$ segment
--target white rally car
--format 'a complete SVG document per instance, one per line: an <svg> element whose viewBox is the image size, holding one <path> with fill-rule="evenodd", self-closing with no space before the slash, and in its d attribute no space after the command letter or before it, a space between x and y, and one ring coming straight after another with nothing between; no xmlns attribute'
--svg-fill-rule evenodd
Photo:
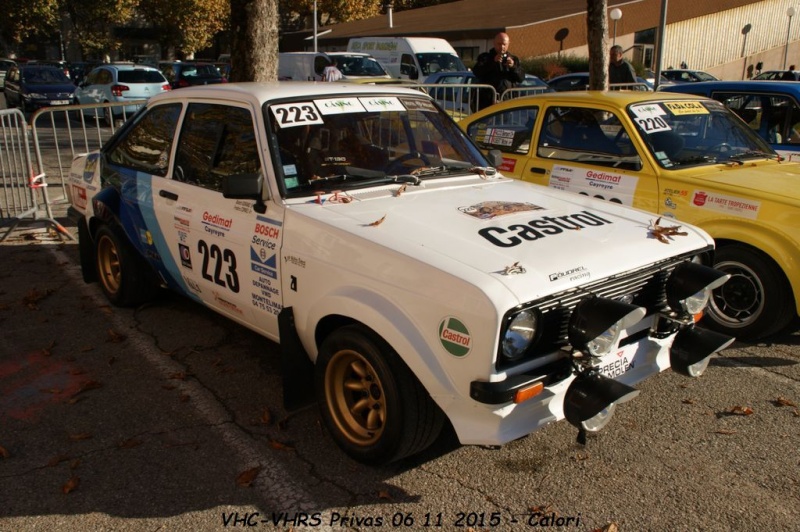
<svg viewBox="0 0 800 532"><path fill-rule="evenodd" d="M423 450L449 421L463 444L502 445L563 417L579 429L579 438L606 425L616 405L639 393L631 385L668 367L694 377L705 371L710 356L733 340L695 326L711 291L728 277L707 266L714 244L705 232L690 226L666 225L637 210L501 177L453 121L426 95L409 88L330 83L242 84L183 89L155 97L99 151L75 159L69 179L71 211L78 223L82 268L86 282L97 281L112 304L133 306L155 296L160 286L179 292L281 344L285 403L297 407L315 390L322 417L338 446L364 463L385 463ZM500 154L488 154L496 167Z"/></svg>

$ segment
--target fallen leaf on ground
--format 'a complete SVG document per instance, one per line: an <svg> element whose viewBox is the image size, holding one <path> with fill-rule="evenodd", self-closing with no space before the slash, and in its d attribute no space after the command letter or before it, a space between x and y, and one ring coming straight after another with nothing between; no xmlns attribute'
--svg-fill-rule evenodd
<svg viewBox="0 0 800 532"><path fill-rule="evenodd" d="M53 347L56 345L56 341L51 341L51 343L46 347L42 349L42 352L43 356L51 356Z"/></svg>
<svg viewBox="0 0 800 532"><path fill-rule="evenodd" d="M618 532L619 528L617 524L613 522L607 523L604 527L595 529L593 532Z"/></svg>
<svg viewBox="0 0 800 532"><path fill-rule="evenodd" d="M293 447L275 440L270 440L269 443L270 447L277 450L293 450Z"/></svg>
<svg viewBox="0 0 800 532"><path fill-rule="evenodd" d="M62 491L64 494L68 494L78 487L80 480L78 477L73 475L62 487Z"/></svg>
<svg viewBox="0 0 800 532"><path fill-rule="evenodd" d="M751 415L754 413L753 409L749 407L745 407L737 405L729 409L728 413L735 415L745 415L743 416Z"/></svg>
<svg viewBox="0 0 800 532"><path fill-rule="evenodd" d="M70 459L68 456L64 455L59 455L50 459L50 460L47 464L48 467L53 467L61 463Z"/></svg>
<svg viewBox="0 0 800 532"><path fill-rule="evenodd" d="M69 435L69 439L74 441L78 441L90 439L93 437L90 433L77 433L75 434L71 434Z"/></svg>
<svg viewBox="0 0 800 532"><path fill-rule="evenodd" d="M90 381L85 381L81 384L79 388L73 395L73 397L90 390L98 389L104 387L101 383L95 380L88 380Z"/></svg>
<svg viewBox="0 0 800 532"><path fill-rule="evenodd" d="M258 420L258 424L266 425L270 425L272 422L272 415L269 409L270 408L264 408L264 410L262 414Z"/></svg>
<svg viewBox="0 0 800 532"><path fill-rule="evenodd" d="M380 490L378 493L378 498L384 500L389 500L389 501L393 500L393 499L391 495L388 491L389 490Z"/></svg>
<svg viewBox="0 0 800 532"><path fill-rule="evenodd" d="M127 337L123 334L117 332L112 329L108 329L107 334L108 332L108 342L113 343L120 343L124 341Z"/></svg>
<svg viewBox="0 0 800 532"><path fill-rule="evenodd" d="M135 438L130 438L123 441L118 444L118 448L123 449L128 449L136 447L142 444L142 441Z"/></svg>
<svg viewBox="0 0 800 532"><path fill-rule="evenodd" d="M255 467L247 470L239 474L236 479L236 484L243 487L249 487L261 471L262 467L260 465Z"/></svg>
<svg viewBox="0 0 800 532"><path fill-rule="evenodd" d="M783 406L798 407L795 403L788 399L782 396L780 396L773 402L777 406Z"/></svg>
<svg viewBox="0 0 800 532"><path fill-rule="evenodd" d="M693 404L696 402L692 399L683 399L682 402L684 404Z"/></svg>
<svg viewBox="0 0 800 532"><path fill-rule="evenodd" d="M3 457L1 458L6 459L10 457L10 455L9 451L2 446L0 446L0 457Z"/></svg>

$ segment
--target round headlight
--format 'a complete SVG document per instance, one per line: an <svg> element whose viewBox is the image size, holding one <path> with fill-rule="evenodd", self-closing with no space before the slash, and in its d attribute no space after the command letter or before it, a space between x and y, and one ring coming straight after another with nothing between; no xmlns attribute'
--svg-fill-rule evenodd
<svg viewBox="0 0 800 532"><path fill-rule="evenodd" d="M707 305L709 301L711 292L708 288L705 288L680 301L681 305L686 312L693 315L702 311Z"/></svg>
<svg viewBox="0 0 800 532"><path fill-rule="evenodd" d="M522 356L531 344L535 338L538 325L538 320L537 315L533 312L528 310L524 310L515 315L506 330L502 343L502 355L509 360L515 360Z"/></svg>
<svg viewBox="0 0 800 532"><path fill-rule="evenodd" d="M618 321L595 338L586 343L586 348L592 356L600 357L606 355L616 345L620 332L620 322Z"/></svg>

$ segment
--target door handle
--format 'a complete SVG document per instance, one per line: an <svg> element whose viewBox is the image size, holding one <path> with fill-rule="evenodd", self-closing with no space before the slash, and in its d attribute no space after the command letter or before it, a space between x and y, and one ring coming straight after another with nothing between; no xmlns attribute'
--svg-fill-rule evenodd
<svg viewBox="0 0 800 532"><path fill-rule="evenodd" d="M171 192L164 190L160 190L159 193L160 196L170 200L177 201L178 199L178 195L172 192Z"/></svg>
<svg viewBox="0 0 800 532"><path fill-rule="evenodd" d="M531 173L544 174L546 174L546 169L544 168L535 167L531 167L530 170Z"/></svg>

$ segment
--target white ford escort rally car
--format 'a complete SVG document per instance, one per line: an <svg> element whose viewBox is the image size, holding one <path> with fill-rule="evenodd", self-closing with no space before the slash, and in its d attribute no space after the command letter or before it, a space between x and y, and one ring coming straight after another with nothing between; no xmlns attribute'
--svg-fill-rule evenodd
<svg viewBox="0 0 800 532"><path fill-rule="evenodd" d="M606 425L616 405L638 394L632 384L669 367L692 377L701 374L711 355L733 340L695 326L711 292L728 277L707 266L714 243L706 233L691 226L666 225L639 211L502 177L444 112L420 91L395 87L326 83L241 84L183 89L155 97L98 152L75 158L70 175L71 214L77 219L83 274L87 282L96 281L114 305L136 305L154 296L159 287L169 287L281 344L284 396L289 406L300 405L313 388L325 423L338 445L356 460L383 464L420 451L433 442L445 422L451 423L462 444L500 445L563 417L579 429L579 438Z"/></svg>

